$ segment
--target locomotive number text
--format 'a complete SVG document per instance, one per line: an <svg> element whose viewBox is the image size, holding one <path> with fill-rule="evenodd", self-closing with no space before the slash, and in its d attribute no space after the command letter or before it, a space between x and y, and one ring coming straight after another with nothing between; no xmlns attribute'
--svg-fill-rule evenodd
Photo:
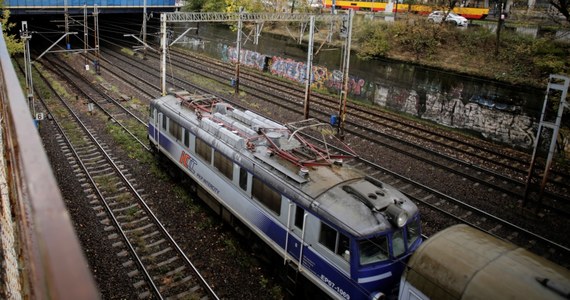
<svg viewBox="0 0 570 300"><path fill-rule="evenodd" d="M348 300L350 299L350 295L339 287L333 282L324 275L322 273L320 277L321 279L321 280L327 284L332 288L339 294L343 297Z"/></svg>

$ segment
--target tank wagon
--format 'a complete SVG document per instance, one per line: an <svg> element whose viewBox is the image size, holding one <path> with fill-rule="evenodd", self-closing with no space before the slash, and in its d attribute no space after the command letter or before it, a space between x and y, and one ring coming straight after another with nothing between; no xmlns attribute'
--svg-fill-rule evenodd
<svg viewBox="0 0 570 300"><path fill-rule="evenodd" d="M151 101L148 137L152 147L182 170L189 177L200 198L232 225L244 225L283 258L283 266L295 270L296 278L334 298L345 299L379 299L391 293L394 297L407 259L422 242L419 212L415 204L400 192L389 185L367 176L349 166L345 162L355 156L354 152L349 156L332 155L327 149L332 142L336 143L331 126L311 119L284 125L276 123L250 111L240 110L209 95L192 95L182 90ZM318 146L316 142L310 143L301 133L309 131L322 137L325 146Z"/></svg>
<svg viewBox="0 0 570 300"><path fill-rule="evenodd" d="M408 267L402 278L399 296L400 300L450 299L570 299L570 271L511 243L506 242L466 225L455 225L436 234L425 241L409 260Z"/></svg>

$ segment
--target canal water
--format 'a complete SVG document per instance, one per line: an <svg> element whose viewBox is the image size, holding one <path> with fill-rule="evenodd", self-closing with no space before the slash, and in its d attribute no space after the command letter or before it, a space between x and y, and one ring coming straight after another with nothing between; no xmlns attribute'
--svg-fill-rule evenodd
<svg viewBox="0 0 570 300"><path fill-rule="evenodd" d="M515 87L492 81L390 60L360 60L353 51L351 58L349 76L349 94L352 99L377 105L408 114L446 126L475 133L485 138L523 148L532 148L539 115L544 99L544 90ZM251 36L243 38L241 64L293 80L304 84L306 78L305 65L307 58L307 37L301 45L292 36L298 37L298 30L291 28L291 36L284 36L262 33L258 44L254 45ZM201 23L198 30L193 30L180 40L180 44L207 55L227 62L236 61L237 53L235 48L236 32L223 25ZM341 52L339 48L328 48L325 44L316 55L313 61L312 88L328 89L331 93L338 93L342 85ZM174 32L176 37L186 29L177 27ZM315 41L315 50L320 48L320 43ZM197 27L194 23L185 27Z"/></svg>

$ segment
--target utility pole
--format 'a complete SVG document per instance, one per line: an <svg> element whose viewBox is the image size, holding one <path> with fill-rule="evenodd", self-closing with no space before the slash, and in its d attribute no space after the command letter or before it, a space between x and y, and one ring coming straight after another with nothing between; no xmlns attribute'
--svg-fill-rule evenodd
<svg viewBox="0 0 570 300"><path fill-rule="evenodd" d="M311 84L312 74L313 54L314 32L315 21L315 17L311 15L310 20L310 28L308 46L308 51L306 71L305 77L306 77L305 95L304 108L304 119L309 119L309 108L310 102Z"/></svg>
<svg viewBox="0 0 570 300"><path fill-rule="evenodd" d="M167 40L166 27L166 17L164 13L162 13L160 18L161 22L161 52L162 50L161 57L161 86L162 96L166 96L166 59L167 43L166 38Z"/></svg>
<svg viewBox="0 0 570 300"><path fill-rule="evenodd" d="M100 56L99 35L98 14L98 10L97 5L96 3L94 6L94 13L93 11L94 18L94 22L95 32L94 41L95 45L96 57L94 63L96 74L100 74Z"/></svg>
<svg viewBox="0 0 570 300"><path fill-rule="evenodd" d="M147 32L147 2L148 1L144 0L143 5L143 26L142 30L143 46L143 59L146 59L146 48L147 42L146 44Z"/></svg>
<svg viewBox="0 0 570 300"><path fill-rule="evenodd" d="M30 49L29 42L32 36L29 34L28 29L27 21L22 21L21 38L24 42L24 56L26 84L27 95L30 109L35 119L35 110L33 90L33 81L31 64L30 53Z"/></svg>
<svg viewBox="0 0 570 300"><path fill-rule="evenodd" d="M394 21L396 20L398 7L398 0L395 0L396 3L394 13Z"/></svg>
<svg viewBox="0 0 570 300"><path fill-rule="evenodd" d="M538 129L536 137L531 161L527 176L523 205L523 207L527 207L529 198L531 192L532 178L535 172L537 155L541 142L543 136L543 130L550 130L551 135L544 135L550 137L548 154L542 175L536 211L540 208L543 195L546 185L555 150L558 135L562 122L563 111L570 106L566 100L570 84L570 77L559 75L550 75ZM560 96L558 111L556 115L548 114L549 110L549 104L555 101L550 100L548 96Z"/></svg>
<svg viewBox="0 0 570 300"><path fill-rule="evenodd" d="M350 56L351 48L352 24L354 15L354 11L351 9L348 13L349 15L348 19L348 23L345 28L344 23L343 28L347 31L346 36L346 40L343 61L343 88L341 92L341 99L339 107L339 128L338 132L341 139L344 135L344 125L346 117L346 109L348 89ZM342 28L341 31L342 34Z"/></svg>
<svg viewBox="0 0 570 300"><path fill-rule="evenodd" d="M496 39L495 56L498 56L499 52L500 44L500 33L502 29L504 22L504 16L503 9L504 4L503 0L498 0L498 7L499 11L497 24Z"/></svg>
<svg viewBox="0 0 570 300"><path fill-rule="evenodd" d="M66 43L66 49L70 51L71 47L69 39L69 34L68 36L69 30L69 16L68 9L67 0L64 0L64 15L65 25Z"/></svg>
<svg viewBox="0 0 570 300"><path fill-rule="evenodd" d="M235 94L239 94L239 82L241 51L241 41L243 21L242 22L243 7L240 7L239 9L238 28L236 45L237 53L237 60L236 64L235 73L234 85L235 91L234 89Z"/></svg>
<svg viewBox="0 0 570 300"><path fill-rule="evenodd" d="M84 5L84 51L83 53L84 57L84 61L85 69L88 70L89 68L87 58L88 38L88 33L87 9L86 2Z"/></svg>

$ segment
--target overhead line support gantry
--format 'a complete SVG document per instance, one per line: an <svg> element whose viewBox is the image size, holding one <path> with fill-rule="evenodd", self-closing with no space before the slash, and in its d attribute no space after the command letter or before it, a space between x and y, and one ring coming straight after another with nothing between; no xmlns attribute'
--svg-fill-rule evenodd
<svg viewBox="0 0 570 300"><path fill-rule="evenodd" d="M241 25L245 22L310 22L313 24L317 21L331 22L336 21L342 23L346 40L343 55L343 80L339 111L339 133L342 134L346 111L346 105L348 90L348 74L350 55L350 43L352 28L352 20L355 13L351 10L346 14L313 14L291 13L247 13L243 12L233 13L209 12L210 13L192 12L172 12L162 13L160 18L161 22L161 74L162 80L161 84L162 96L166 95L166 53L168 45L167 41L167 36L166 23L210 22L238 22L238 38L236 44L238 50L236 68L235 89L237 94L239 90L239 73L240 59L241 37ZM311 74L307 74L307 85L305 99L305 118L308 118L308 106L310 91L310 86ZM312 52L313 34L311 31L309 45ZM309 53L307 63L312 65L312 53ZM188 30L179 37L174 40L176 41L188 32ZM307 67L307 72L310 72L311 68ZM311 28L313 31L314 24Z"/></svg>

